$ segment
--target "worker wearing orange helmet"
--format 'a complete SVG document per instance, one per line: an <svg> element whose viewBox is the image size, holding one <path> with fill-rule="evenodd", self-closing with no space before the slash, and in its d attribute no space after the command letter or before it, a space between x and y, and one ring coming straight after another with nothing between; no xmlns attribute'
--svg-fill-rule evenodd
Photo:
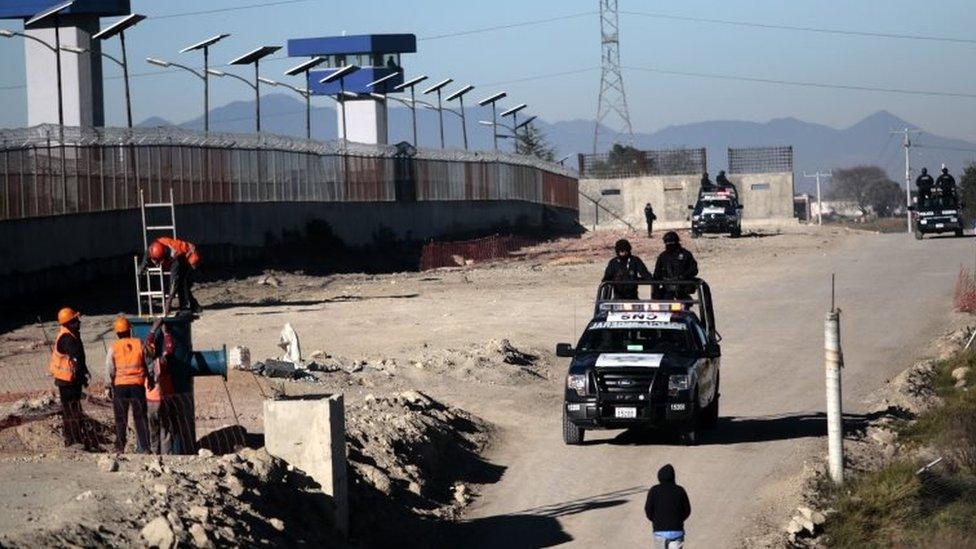
<svg viewBox="0 0 976 549"><path fill-rule="evenodd" d="M54 377L62 407L64 446L68 447L78 444L84 445L85 449L93 449L93 440L85 436L81 403L84 388L88 386L90 377L86 362L84 346L80 336L80 313L69 307L64 307L57 313L57 320L60 327L52 348L52 353L49 363L49 372Z"/></svg>
<svg viewBox="0 0 976 549"><path fill-rule="evenodd" d="M128 410L132 408L137 438L137 452L144 453L149 450L149 436L147 414L146 387L154 385L146 366L144 347L140 339L132 336L130 323L124 316L120 316L113 322L113 330L118 338L108 349L105 360L106 378L112 391L116 434L115 449L118 454L124 452L127 438Z"/></svg>
<svg viewBox="0 0 976 549"><path fill-rule="evenodd" d="M192 294L192 273L200 265L201 257L195 245L190 242L168 237L160 237L150 244L141 268L140 273L150 265L162 267L170 272L170 289L164 300L163 317L167 316L172 307L174 297L179 297L179 309L200 312L200 306Z"/></svg>

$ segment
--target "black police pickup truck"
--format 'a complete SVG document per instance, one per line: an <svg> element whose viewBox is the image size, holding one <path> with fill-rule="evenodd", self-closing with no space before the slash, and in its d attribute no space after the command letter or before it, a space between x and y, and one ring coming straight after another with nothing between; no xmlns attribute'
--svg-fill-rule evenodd
<svg viewBox="0 0 976 549"><path fill-rule="evenodd" d="M701 192L695 206L687 206L692 211L691 218L691 235L694 239L704 233L727 234L733 237L741 236L741 215L742 205L738 203L737 194L734 189L730 188L712 192Z"/></svg>
<svg viewBox="0 0 976 549"><path fill-rule="evenodd" d="M594 315L574 348L568 343L557 344L556 356L572 358L566 380L563 414L563 434L566 445L582 444L586 430L630 428L648 426L676 429L686 444L697 444L700 429L714 427L719 417L720 337L716 331L709 287L703 280L681 282L694 291L689 298L675 301L635 300L617 300L608 298L614 284L634 284L652 286L661 283L652 281L603 283L599 290Z"/></svg>
<svg viewBox="0 0 976 549"><path fill-rule="evenodd" d="M960 210L965 206L959 202L955 192L940 192L937 187L934 192L929 196L922 198L914 205L910 209L914 211L915 237L920 240L927 234L936 234L950 232L962 237L964 233L964 225Z"/></svg>

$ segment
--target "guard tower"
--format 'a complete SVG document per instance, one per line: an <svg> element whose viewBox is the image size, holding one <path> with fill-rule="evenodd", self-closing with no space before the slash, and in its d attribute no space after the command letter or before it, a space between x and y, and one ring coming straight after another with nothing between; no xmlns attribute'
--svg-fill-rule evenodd
<svg viewBox="0 0 976 549"><path fill-rule="evenodd" d="M387 144L387 109L385 100L369 95L373 93L384 95L393 92L394 87L403 82L402 53L416 53L416 37L412 34L372 34L329 37L293 39L288 41L288 56L293 57L322 57L326 60L315 70L309 71L307 86L313 95L332 95L345 104L345 116L348 132L343 131L343 117L337 116L338 136L346 135L347 139L354 142ZM353 65L359 67L358 71L351 73L340 82L321 83L322 80L343 67ZM397 75L371 87L368 84L393 74ZM361 96L356 98L341 95L343 89Z"/></svg>
<svg viewBox="0 0 976 549"><path fill-rule="evenodd" d="M61 54L64 113L64 123L68 126L104 126L104 115L102 77L102 59L100 53L100 41L92 41L91 36L99 31L99 18L126 15L130 13L130 0L76 0L71 6L65 9L57 19L61 45L91 50L91 54L81 55ZM29 127L45 123L58 124L58 111L56 81L57 61L54 52L36 39L51 45L55 44L55 27L51 25L25 30L25 34L35 39L24 39ZM63 3L63 0L3 0L0 4L0 19L20 19L25 21L42 12Z"/></svg>

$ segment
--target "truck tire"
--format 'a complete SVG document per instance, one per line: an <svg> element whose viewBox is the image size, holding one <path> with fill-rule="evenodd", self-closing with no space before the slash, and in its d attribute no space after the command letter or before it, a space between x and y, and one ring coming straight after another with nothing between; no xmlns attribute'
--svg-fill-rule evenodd
<svg viewBox="0 0 976 549"><path fill-rule="evenodd" d="M963 237L964 235L964 231L962 228L955 230L955 236L958 237Z"/></svg>
<svg viewBox="0 0 976 549"><path fill-rule="evenodd" d="M696 239L694 238L698 238L701 234L700 232L693 229L691 231L691 238Z"/></svg>
<svg viewBox="0 0 976 549"><path fill-rule="evenodd" d="M699 430L701 421L700 412L698 405L698 397L697 390L693 400L693 405L691 417L688 422L684 427L680 435L681 442L687 446L694 446L698 444L699 440Z"/></svg>
<svg viewBox="0 0 976 549"><path fill-rule="evenodd" d="M716 427L720 416L719 407L720 398L719 385L719 379L716 382L716 391L715 396L712 401L702 412L702 426L706 429L712 429Z"/></svg>
<svg viewBox="0 0 976 549"><path fill-rule="evenodd" d="M741 237L741 228L734 228L730 233L730 237L735 238Z"/></svg>
<svg viewBox="0 0 976 549"><path fill-rule="evenodd" d="M564 409L563 416L563 436L565 444L570 445L578 445L582 444L584 440L585 430L577 426L570 421L567 416Z"/></svg>

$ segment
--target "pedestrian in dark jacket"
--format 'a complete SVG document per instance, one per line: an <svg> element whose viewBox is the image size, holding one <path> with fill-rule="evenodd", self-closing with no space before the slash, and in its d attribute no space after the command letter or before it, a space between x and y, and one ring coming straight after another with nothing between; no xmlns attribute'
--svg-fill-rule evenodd
<svg viewBox="0 0 976 549"><path fill-rule="evenodd" d="M698 274L698 268L697 263L691 252L682 247L678 235L673 231L668 231L663 238L665 249L658 257L652 279L661 281L678 280L693 280ZM670 284L656 284L653 293L653 299L688 299L695 290L694 286L690 285Z"/></svg>
<svg viewBox="0 0 976 549"><path fill-rule="evenodd" d="M625 239L619 239L615 245L615 257L608 262L602 281L606 282L629 282L652 279L650 273L643 261L639 258L631 254L632 249L630 243ZM613 299L630 300L638 300L638 288L636 284L613 284Z"/></svg>
<svg viewBox="0 0 976 549"><path fill-rule="evenodd" d="M652 237L652 227L653 223L656 219L656 215L655 215L651 204L647 203L644 209L644 211L647 227L647 233L648 237Z"/></svg>
<svg viewBox="0 0 976 549"><path fill-rule="evenodd" d="M655 549L682 549L685 535L684 522L691 514L690 503L686 492L681 486L676 484L674 468L669 464L665 464L658 472L658 484L650 488L648 492L645 507L645 514L652 525Z"/></svg>
<svg viewBox="0 0 976 549"><path fill-rule="evenodd" d="M701 178L700 183L699 198L703 193L710 192L714 192L718 189L711 181L708 173L704 172Z"/></svg>
<svg viewBox="0 0 976 549"><path fill-rule="evenodd" d="M920 174L915 181L918 191L919 201L923 201L931 197L932 189L935 183L931 175L928 175L927 168L923 167Z"/></svg>
<svg viewBox="0 0 976 549"><path fill-rule="evenodd" d="M942 167L941 174L936 180L936 184L944 196L953 196L955 193L955 189L956 183L954 177L949 172L948 168Z"/></svg>

